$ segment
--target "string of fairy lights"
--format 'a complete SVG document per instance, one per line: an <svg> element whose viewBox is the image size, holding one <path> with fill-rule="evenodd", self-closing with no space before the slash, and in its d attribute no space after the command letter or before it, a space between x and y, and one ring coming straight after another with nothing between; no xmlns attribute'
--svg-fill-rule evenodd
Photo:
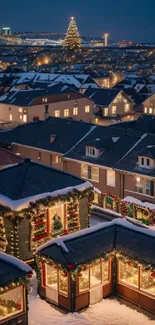
<svg viewBox="0 0 155 325"><path fill-rule="evenodd" d="M22 278L17 281L11 282L9 283L5 286L1 286L0 289L0 320L5 318L16 313L21 312L22 308L23 308L22 303L25 288L28 292L30 289L30 279L31 281L32 273L30 272L28 273L27 273L25 277ZM10 297L13 290L13 289L16 290L20 289L21 287L21 292L19 295L17 291L16 294L16 299L10 298L8 300L8 295L4 296L9 292L10 292Z"/></svg>
<svg viewBox="0 0 155 325"><path fill-rule="evenodd" d="M67 208L66 227L61 235L65 235L72 232L80 230L79 209L79 201L84 198L87 198L87 206L88 210L87 219L87 226L90 227L90 210L94 197L93 190L92 186L82 191L79 191L75 189L66 195L58 195L57 197L53 197L49 196L43 199L38 200L35 202L30 202L28 207L19 211L12 211L9 207L0 205L0 209L1 217L0 221L3 225L3 232L1 229L0 238L0 249L4 251L6 250L7 241L6 236L6 231L4 227L4 218L8 218L12 224L9 235L10 241L9 240L10 248L10 254L18 258L20 257L20 240L19 236L20 228L20 222L25 218L29 219L30 227L30 233L29 244L30 250L35 250L39 246L47 241L53 237L51 231L47 234L47 210L50 208L55 206L61 202L63 204L67 203ZM1 244L1 239L4 239L4 244L5 245Z"/></svg>

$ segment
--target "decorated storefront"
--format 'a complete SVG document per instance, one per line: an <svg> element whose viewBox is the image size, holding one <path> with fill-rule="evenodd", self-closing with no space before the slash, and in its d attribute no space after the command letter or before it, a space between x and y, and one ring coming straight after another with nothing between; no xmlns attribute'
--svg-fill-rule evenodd
<svg viewBox="0 0 155 325"><path fill-rule="evenodd" d="M133 218L138 220L147 225L155 225L155 204L154 204L147 202L143 202L139 200L132 197L125 197L120 203L120 211L122 215L126 215Z"/></svg>
<svg viewBox="0 0 155 325"><path fill-rule="evenodd" d="M133 225L126 221L119 219L108 223L99 225L90 229L81 231L73 236L69 235L61 239L53 240L38 248L35 257L37 267L38 287L38 291L41 297L54 304L69 311L77 311L96 303L112 294L117 294L126 299L152 312L155 312L155 263L154 252L155 236L153 231L145 230ZM139 247L137 259L137 244Z"/></svg>
<svg viewBox="0 0 155 325"><path fill-rule="evenodd" d="M0 278L0 324L11 324L18 325L16 324L28 325L28 301L27 297L29 288L29 284L32 274L32 270L29 266L18 260L6 254L0 252L1 277Z"/></svg>
<svg viewBox="0 0 155 325"><path fill-rule="evenodd" d="M2 226L0 232L0 249L23 260L27 260L32 259L36 248L50 239L59 236L67 235L69 233L75 232L81 229L89 227L90 217L90 209L93 198L93 188L89 182L85 182L79 178L63 172L26 160L24 163L13 166L5 170L0 170L0 178L5 189L5 179L9 173L12 175L13 187L12 193L7 193L7 185L6 188L5 195L0 194L0 223ZM19 185L17 179L14 175L18 174L21 179L21 190L19 190ZM0 193L3 190L0 184ZM38 180L38 175L41 175ZM16 193L14 200L14 193ZM26 174L24 179L24 173ZM21 177L22 172L23 176Z"/></svg>
<svg viewBox="0 0 155 325"><path fill-rule="evenodd" d="M155 225L155 204L154 204L147 202L143 202L139 200L132 197L128 197L122 200L115 195L111 193L102 193L96 190L94 192L94 196L93 205L95 205L107 210L110 210L119 213L124 217L127 217L135 219L139 221L148 226Z"/></svg>

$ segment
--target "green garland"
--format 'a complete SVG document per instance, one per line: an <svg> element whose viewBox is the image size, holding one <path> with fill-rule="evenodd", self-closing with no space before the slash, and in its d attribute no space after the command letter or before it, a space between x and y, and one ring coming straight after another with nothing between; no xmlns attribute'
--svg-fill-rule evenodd
<svg viewBox="0 0 155 325"><path fill-rule="evenodd" d="M155 266L146 263L142 261L138 258L133 258L129 255L125 254L120 251L116 251L115 249L109 253L105 253L101 254L97 257L94 259L85 262L77 266L75 265L64 265L55 261L51 260L51 258L43 256L39 254L35 254L35 258L36 268L37 278L40 283L41 279L41 274L42 270L41 263L43 262L51 266L55 266L53 267L62 271L66 272L71 275L73 282L79 274L81 272L85 270L89 267L91 267L96 264L100 261L106 261L110 258L115 259L115 258L119 258L119 260L122 260L129 264L129 266L136 267L141 263L146 271L150 271L155 273Z"/></svg>
<svg viewBox="0 0 155 325"><path fill-rule="evenodd" d="M0 214L11 219L11 221L18 220L22 220L20 219L26 217L29 219L34 215L36 214L36 210L41 210L39 209L43 206L47 208L49 208L53 206L60 201L65 203L65 202L73 200L79 200L83 198L91 193L93 193L93 191L92 187L90 187L81 192L75 189L74 189L66 195L58 195L57 197L47 196L48 197L41 199L35 201L37 202L30 202L28 207L19 211L14 211L12 210L7 206L0 205Z"/></svg>

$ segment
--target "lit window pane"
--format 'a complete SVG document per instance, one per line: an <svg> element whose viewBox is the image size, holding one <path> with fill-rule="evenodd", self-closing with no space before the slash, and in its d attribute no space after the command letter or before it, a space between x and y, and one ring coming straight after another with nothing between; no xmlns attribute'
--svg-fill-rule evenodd
<svg viewBox="0 0 155 325"><path fill-rule="evenodd" d="M110 281L109 280L109 260L107 261L102 262L102 277L103 283L106 282Z"/></svg>
<svg viewBox="0 0 155 325"><path fill-rule="evenodd" d="M68 296L68 275L67 273L63 271L59 271L59 292L66 296Z"/></svg>
<svg viewBox="0 0 155 325"><path fill-rule="evenodd" d="M155 272L148 271L143 268L142 267L141 280L141 289L147 292L155 295Z"/></svg>
<svg viewBox="0 0 155 325"><path fill-rule="evenodd" d="M88 113L90 110L90 106L88 105L86 106L85 107L85 113Z"/></svg>
<svg viewBox="0 0 155 325"><path fill-rule="evenodd" d="M99 168L97 167L92 167L91 170L91 180L96 181L98 182L99 180Z"/></svg>
<svg viewBox="0 0 155 325"><path fill-rule="evenodd" d="M112 106L112 114L115 115L116 113L116 106Z"/></svg>
<svg viewBox="0 0 155 325"><path fill-rule="evenodd" d="M55 117L60 117L60 111L59 110L55 110Z"/></svg>
<svg viewBox="0 0 155 325"><path fill-rule="evenodd" d="M65 109L64 112L64 117L68 117L69 115L69 109Z"/></svg>
<svg viewBox="0 0 155 325"><path fill-rule="evenodd" d="M23 116L23 122L25 122L26 124L27 120L27 115L25 113Z"/></svg>
<svg viewBox="0 0 155 325"><path fill-rule="evenodd" d="M111 170L107 170L107 185L115 187L115 171Z"/></svg>
<svg viewBox="0 0 155 325"><path fill-rule="evenodd" d="M46 265L46 281L47 285L56 290L58 290L58 270L52 266Z"/></svg>
<svg viewBox="0 0 155 325"><path fill-rule="evenodd" d="M123 261L119 261L119 279L120 281L135 287L138 287L138 267L135 266L134 263L128 263Z"/></svg>
<svg viewBox="0 0 155 325"><path fill-rule="evenodd" d="M87 270L81 272L79 276L79 292L82 292L89 289L89 269L85 269Z"/></svg>
<svg viewBox="0 0 155 325"><path fill-rule="evenodd" d="M90 286L93 286L101 283L101 264L98 264L94 266L90 269Z"/></svg>
<svg viewBox="0 0 155 325"><path fill-rule="evenodd" d="M23 285L12 290L7 291L7 292L2 295L0 295L0 320L4 319L11 316L11 315L15 315L22 312L24 308L23 301Z"/></svg>
<svg viewBox="0 0 155 325"><path fill-rule="evenodd" d="M88 169L87 165L81 165L81 177L86 178L88 178Z"/></svg>
<svg viewBox="0 0 155 325"><path fill-rule="evenodd" d="M78 107L74 107L73 110L73 115L78 115Z"/></svg>

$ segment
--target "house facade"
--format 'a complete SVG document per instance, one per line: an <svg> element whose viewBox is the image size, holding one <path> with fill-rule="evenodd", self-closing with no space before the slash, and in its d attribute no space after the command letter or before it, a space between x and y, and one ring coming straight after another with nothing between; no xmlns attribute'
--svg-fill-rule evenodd
<svg viewBox="0 0 155 325"><path fill-rule="evenodd" d="M107 88L101 89L102 88L98 89L88 89L85 93L85 95L92 99L94 101L95 105L95 109L96 123L103 125L110 125L119 121L126 121L133 120L134 118L133 102L130 97L127 96L123 91L113 88L105 89Z"/></svg>
<svg viewBox="0 0 155 325"><path fill-rule="evenodd" d="M76 120L82 120L86 122L93 122L94 105L93 101L76 92L66 92L55 94L50 94L51 90L23 90L15 89L17 90L11 91L0 99L0 119L7 122L16 123L20 124L39 120L43 120L50 116L57 117L66 118L70 118Z"/></svg>
<svg viewBox="0 0 155 325"><path fill-rule="evenodd" d="M94 304L111 295L115 294L153 313L155 312L155 290L154 279L155 275L154 244L155 236L153 231L135 226L124 220L119 219L111 222L107 222L78 233L73 237L69 235L61 240L50 241L44 245L37 249L36 259L38 279L38 290L41 297L47 301L68 311L75 312ZM138 248L138 257L137 254L137 246Z"/></svg>
<svg viewBox="0 0 155 325"><path fill-rule="evenodd" d="M49 117L44 121L38 121L21 125L13 129L4 132L0 132L0 138L2 142L6 144L10 144L12 148L13 153L19 156L26 157L49 166L52 166L59 169L63 169L63 164L62 159L63 155L69 151L73 147L88 133L95 127L91 124L73 120L57 118L53 117Z"/></svg>
<svg viewBox="0 0 155 325"><path fill-rule="evenodd" d="M80 179L72 175L38 163L33 162L27 158L23 163L15 164L7 168L0 170L0 198L1 224L3 224L3 234L0 233L1 241L3 244L2 250L23 260L32 260L36 248L50 239L83 229L89 227L89 211L93 197L93 188L91 184ZM10 181L10 185L8 189L8 178Z"/></svg>
<svg viewBox="0 0 155 325"><path fill-rule="evenodd" d="M147 99L143 102L143 112L144 114L148 114L155 115L155 93L154 93L150 95L149 95Z"/></svg>

